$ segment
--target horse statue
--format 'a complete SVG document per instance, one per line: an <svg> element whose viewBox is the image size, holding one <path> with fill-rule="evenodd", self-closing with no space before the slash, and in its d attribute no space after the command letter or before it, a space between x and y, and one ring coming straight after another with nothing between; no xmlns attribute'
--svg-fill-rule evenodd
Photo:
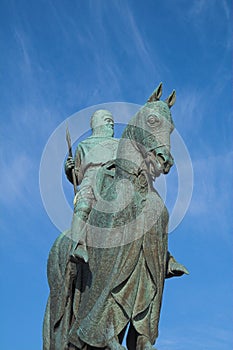
<svg viewBox="0 0 233 350"><path fill-rule="evenodd" d="M44 350L76 350L80 349L91 350L100 349L117 350L126 349L121 344L126 332L127 350L152 350L158 335L158 326L165 278L168 277L168 212L161 198L153 186L153 180L161 174L167 174L174 162L170 151L170 135L174 127L170 110L176 99L175 91L164 101L159 100L162 94L162 82L152 94L146 103L128 123L119 142L116 160L103 166L96 180L96 190L104 201L100 206L98 202L93 205L87 224L88 263L75 264L69 261L69 254L72 243L68 232L61 234L56 241L50 252L48 263L48 277L50 293L44 320Z"/></svg>

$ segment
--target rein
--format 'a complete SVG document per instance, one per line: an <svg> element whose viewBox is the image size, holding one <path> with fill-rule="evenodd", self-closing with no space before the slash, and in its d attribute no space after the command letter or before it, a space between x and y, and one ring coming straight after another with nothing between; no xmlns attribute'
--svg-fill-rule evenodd
<svg viewBox="0 0 233 350"><path fill-rule="evenodd" d="M169 148L169 145L167 144L161 144L157 146L150 150L146 151L142 145L137 143L136 142L136 146L135 143L133 143L133 147L142 154L142 155L144 159L144 161L152 150L153 150L153 151L157 149L162 147L166 147Z"/></svg>
<svg viewBox="0 0 233 350"><path fill-rule="evenodd" d="M132 166L129 162L116 160L116 165L121 169L130 174L132 174L137 175L140 171L144 169L145 170L144 166L148 167L147 159L151 157L151 151L157 150L158 148L165 147L169 148L170 146L169 144L163 143L158 145L147 151L143 145L134 140L133 136L132 138L131 130L127 130L127 137L131 142L132 145L134 149L142 155L143 159L141 163L137 168Z"/></svg>

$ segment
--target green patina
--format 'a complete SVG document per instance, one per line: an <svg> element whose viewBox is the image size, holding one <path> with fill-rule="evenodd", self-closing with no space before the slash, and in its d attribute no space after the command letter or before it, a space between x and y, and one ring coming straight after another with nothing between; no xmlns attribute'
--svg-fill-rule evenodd
<svg viewBox="0 0 233 350"><path fill-rule="evenodd" d="M153 186L153 180L162 173L168 173L173 163L173 159L170 153L170 134L174 127L170 110L175 101L174 91L165 102L159 100L163 91L161 83L145 104L129 123L111 156L101 161L101 147L95 156L94 173L88 164L94 164L89 152L89 160L81 170L81 161L75 169L78 184L82 183L84 196L77 197L77 217L82 211L83 227L78 226L73 219L72 229L59 236L51 250L48 262L48 277L50 293L44 321L44 350L106 349L115 350L125 349L121 344L123 337L128 325L127 342L127 350L152 350L158 334L158 326L165 278L181 275L188 272L184 266L178 263L168 252L168 238L167 229L169 217L168 212L161 198ZM112 135L106 135L98 123L98 129L104 142L110 145ZM88 215L83 215L90 189L93 191L88 208ZM97 193L109 207L107 211L99 205ZM71 232L78 231L74 248ZM99 146L100 137L90 141ZM94 174L95 186L89 184ZM85 145L90 153L89 141ZM101 116L110 114L105 111ZM82 256L82 248L86 254ZM71 259L71 254L77 261ZM123 196L120 192L123 187Z"/></svg>

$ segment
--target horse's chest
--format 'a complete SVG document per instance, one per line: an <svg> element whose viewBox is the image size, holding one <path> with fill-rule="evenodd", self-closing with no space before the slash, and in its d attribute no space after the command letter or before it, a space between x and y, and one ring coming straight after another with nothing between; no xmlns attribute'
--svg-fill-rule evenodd
<svg viewBox="0 0 233 350"><path fill-rule="evenodd" d="M160 225L164 228L168 225L169 216L168 211L162 199L159 195L157 191L155 190L151 181L148 177L146 173L142 172L139 176L135 178L134 183L135 194L134 195L134 205L137 207L138 211L143 212L145 217L145 221L150 223L149 226L152 227L156 223Z"/></svg>
<svg viewBox="0 0 233 350"><path fill-rule="evenodd" d="M148 194L149 190L149 182L147 176L143 172L136 176L134 177L133 182L135 192L142 196L142 198L147 196L146 195Z"/></svg>

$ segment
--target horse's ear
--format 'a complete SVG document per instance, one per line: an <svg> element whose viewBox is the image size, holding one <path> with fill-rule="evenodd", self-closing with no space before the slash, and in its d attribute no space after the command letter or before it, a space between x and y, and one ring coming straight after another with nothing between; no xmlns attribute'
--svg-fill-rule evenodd
<svg viewBox="0 0 233 350"><path fill-rule="evenodd" d="M170 109L174 104L176 100L176 93L174 89L171 94L169 96L165 101L167 104Z"/></svg>
<svg viewBox="0 0 233 350"><path fill-rule="evenodd" d="M162 94L162 81L159 85L154 91L147 101L147 102L151 102L158 101L160 98Z"/></svg>

